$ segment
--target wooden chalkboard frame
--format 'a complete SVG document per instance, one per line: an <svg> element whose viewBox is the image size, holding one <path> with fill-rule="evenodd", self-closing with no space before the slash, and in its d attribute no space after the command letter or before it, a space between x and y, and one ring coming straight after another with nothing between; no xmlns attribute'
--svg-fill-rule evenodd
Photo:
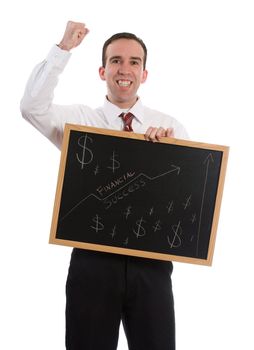
<svg viewBox="0 0 254 350"><path fill-rule="evenodd" d="M57 238L57 229L59 217L66 166L66 162L70 139L71 132L75 131L100 135L105 135L123 138L140 140L147 143L143 134L139 134L84 126L78 125L66 124L64 134L60 163L57 185L50 234L49 243L97 251L135 256L154 259L167 260L204 265L211 266L213 257L217 230L225 178L229 149L229 147L225 146L190 141L171 138L166 138L161 142L164 143L179 146L184 146L188 147L221 152L221 161L217 189L216 197L215 201L211 228L208 247L207 256L203 258L184 256L170 253L166 254L165 253L136 249L131 249L124 247L109 245L88 243L69 239L63 239Z"/></svg>

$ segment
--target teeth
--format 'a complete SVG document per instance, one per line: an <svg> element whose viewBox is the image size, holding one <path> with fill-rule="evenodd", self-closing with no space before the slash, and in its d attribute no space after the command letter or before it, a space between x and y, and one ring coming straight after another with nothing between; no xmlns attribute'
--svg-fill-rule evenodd
<svg viewBox="0 0 254 350"><path fill-rule="evenodd" d="M119 80L118 82L119 86L126 87L127 87L132 83L129 81L123 80Z"/></svg>

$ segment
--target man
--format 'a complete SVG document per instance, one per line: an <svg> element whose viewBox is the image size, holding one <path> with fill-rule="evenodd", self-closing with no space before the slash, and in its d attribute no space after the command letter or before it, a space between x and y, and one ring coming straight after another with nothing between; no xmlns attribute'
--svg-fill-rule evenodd
<svg viewBox="0 0 254 350"><path fill-rule="evenodd" d="M113 350L117 348L120 321L122 321L130 350L175 350L175 327L173 298L171 282L172 263L128 256L74 249L72 255L66 287L66 350ZM102 65L99 69L99 76L107 84L107 94L103 106L94 110L84 105L61 106L53 103L53 92L59 77L71 55L69 51L81 44L89 31L83 23L68 22L63 38L60 43L52 48L46 60L35 67L28 82L21 104L21 111L23 116L58 147L61 148L64 126L66 122L104 128L122 130L126 124L119 116L131 112L134 117L128 127L130 131L145 134L146 140L157 141L164 137L189 138L183 126L170 116L143 106L137 92L140 85L146 81L147 75L146 65L147 49L142 40L129 33L115 34L104 43L102 58Z"/></svg>

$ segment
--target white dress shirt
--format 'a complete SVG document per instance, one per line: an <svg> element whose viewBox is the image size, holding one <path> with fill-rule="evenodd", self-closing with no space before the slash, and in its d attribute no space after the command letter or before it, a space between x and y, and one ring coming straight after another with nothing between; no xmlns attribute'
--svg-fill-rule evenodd
<svg viewBox="0 0 254 350"><path fill-rule="evenodd" d="M63 71L72 53L60 49L58 46L54 45L46 59L35 67L28 81L24 95L21 101L21 110L22 116L34 126L60 149L61 147L65 122L69 123L118 130L123 130L123 121L119 116L123 110L111 103L105 98L104 105L95 109L82 104L68 105L69 106L57 105L53 103L54 90L57 84L60 73ZM175 119L170 116L142 105L140 97L134 106L129 110L135 117L132 122L133 131L137 133L145 133L150 126L155 127L174 128L174 137L182 139L188 139L187 133L183 126Z"/></svg>

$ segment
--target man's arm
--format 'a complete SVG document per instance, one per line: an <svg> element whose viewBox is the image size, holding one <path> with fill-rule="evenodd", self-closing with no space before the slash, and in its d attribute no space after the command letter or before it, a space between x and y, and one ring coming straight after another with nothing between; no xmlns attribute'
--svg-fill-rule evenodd
<svg viewBox="0 0 254 350"><path fill-rule="evenodd" d="M21 104L21 111L23 116L30 115L35 113L42 114L48 109L52 103L54 89L58 82L58 76L64 69L71 55L69 51L81 44L82 41L89 31L83 23L72 22L68 21L65 32L61 41L58 45L53 48L46 59L35 67L27 83L24 95Z"/></svg>
<svg viewBox="0 0 254 350"><path fill-rule="evenodd" d="M84 23L68 22L62 39L59 45L54 45L47 58L35 67L31 74L27 83L23 97L20 106L22 116L54 143L57 147L61 146L64 123L65 121L72 122L71 118L75 118L75 111L72 106L62 106L53 104L54 90L58 82L59 75L62 73L71 55L70 50L78 46L89 32Z"/></svg>

